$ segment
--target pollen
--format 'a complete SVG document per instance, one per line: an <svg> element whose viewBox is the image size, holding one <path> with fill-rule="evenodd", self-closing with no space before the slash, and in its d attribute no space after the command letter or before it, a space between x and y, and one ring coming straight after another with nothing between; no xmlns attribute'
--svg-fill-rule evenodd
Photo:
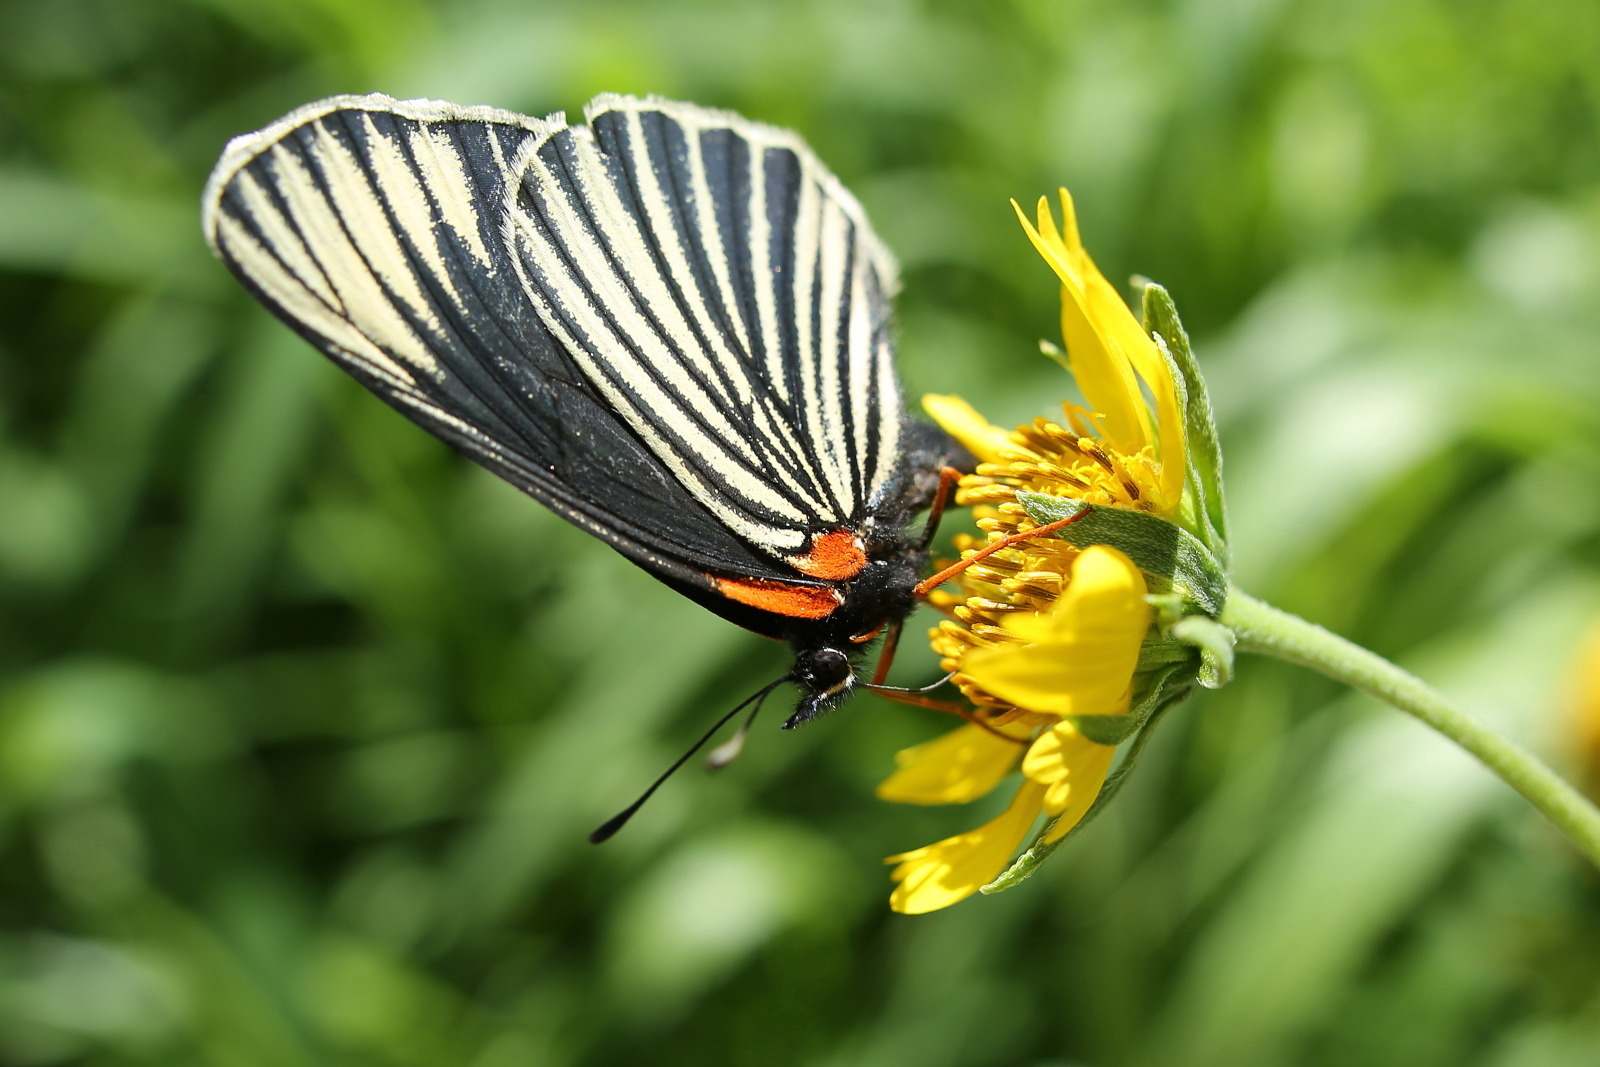
<svg viewBox="0 0 1600 1067"><path fill-rule="evenodd" d="M1161 498L1161 468L1149 446L1133 454L1122 454L1091 436L1096 420L1092 414L1071 404L1062 406L1067 426L1041 417L1011 432L1009 447L1002 450L997 460L980 464L974 474L962 478L956 500L963 505L994 507L1001 515L980 527L996 533L1000 526L1012 526L1001 534L1023 532L1029 527L1007 508L1015 505L1015 492L1020 489L1047 495L1066 496L1099 506L1159 512L1153 501Z"/></svg>

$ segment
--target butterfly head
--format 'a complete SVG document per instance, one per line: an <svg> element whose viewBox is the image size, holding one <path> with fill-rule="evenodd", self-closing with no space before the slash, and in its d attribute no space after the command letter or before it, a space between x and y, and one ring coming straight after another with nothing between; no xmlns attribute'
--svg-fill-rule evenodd
<svg viewBox="0 0 1600 1067"><path fill-rule="evenodd" d="M784 729L792 729L835 708L846 700L855 686L855 676L848 656L843 650L830 647L803 649L797 653L794 667L789 677L801 688L802 695L795 712L783 724Z"/></svg>

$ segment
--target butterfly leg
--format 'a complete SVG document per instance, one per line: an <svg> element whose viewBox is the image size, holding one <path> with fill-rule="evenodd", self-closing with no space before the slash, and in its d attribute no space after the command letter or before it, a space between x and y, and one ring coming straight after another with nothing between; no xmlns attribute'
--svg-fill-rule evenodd
<svg viewBox="0 0 1600 1067"><path fill-rule="evenodd" d="M898 620L889 624L871 681L871 686L881 686L887 677L894 658L903 626L903 621Z"/></svg>
<svg viewBox="0 0 1600 1067"><path fill-rule="evenodd" d="M1050 535L1088 515L1093 509L1086 506L1082 511L1067 518L1055 521L1026 532L1010 535L988 545L966 558L955 563L918 584L913 590L915 597L924 598L940 585L963 572L969 567L1000 550L1033 538Z"/></svg>
<svg viewBox="0 0 1600 1067"><path fill-rule="evenodd" d="M876 689L872 690L885 699L954 715L1000 738L1021 745L1027 743L1027 739L1012 737L990 725L972 711L957 704L937 700L921 695L914 691L891 689Z"/></svg>
<svg viewBox="0 0 1600 1067"><path fill-rule="evenodd" d="M921 536L919 548L926 551L936 535L944 511L953 498L955 487L962 475L962 471L947 465L941 468L939 482L929 509L928 516Z"/></svg>

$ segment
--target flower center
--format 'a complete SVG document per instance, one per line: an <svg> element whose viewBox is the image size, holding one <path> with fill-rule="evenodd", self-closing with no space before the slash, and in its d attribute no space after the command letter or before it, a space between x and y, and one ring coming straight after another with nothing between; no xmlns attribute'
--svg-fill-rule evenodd
<svg viewBox="0 0 1600 1067"><path fill-rule="evenodd" d="M1161 513L1152 501L1159 496L1160 470L1149 448L1129 456L1108 448L1096 435L1093 415L1069 404L1064 407L1067 426L1041 418L1010 433L1011 445L1001 451L999 462L982 463L959 483L956 502L975 508L976 525L987 534L987 543L1038 527L1015 498L1018 490L1077 499L1099 506ZM1064 590L1079 549L1057 538L1038 538L1004 549L967 569L958 580L959 592L934 592L929 601L952 616L929 633L943 670L956 672L952 680L988 722L1011 722L1028 715L1049 722L992 695L959 669L962 656L970 649L1017 642L1017 638L1002 627L1002 617L1015 612L1047 612ZM972 537L957 537L956 546L964 558L985 546Z"/></svg>

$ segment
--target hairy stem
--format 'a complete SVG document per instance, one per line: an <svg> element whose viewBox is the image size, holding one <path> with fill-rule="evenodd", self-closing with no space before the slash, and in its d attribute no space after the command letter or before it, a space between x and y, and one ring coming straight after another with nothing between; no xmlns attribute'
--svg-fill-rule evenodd
<svg viewBox="0 0 1600 1067"><path fill-rule="evenodd" d="M1421 680L1379 656L1316 625L1282 611L1235 589L1230 593L1221 621L1236 632L1239 650L1267 655L1308 667L1408 713L1456 742L1523 796L1563 832L1590 861L1600 868L1600 810L1533 754L1461 710Z"/></svg>

